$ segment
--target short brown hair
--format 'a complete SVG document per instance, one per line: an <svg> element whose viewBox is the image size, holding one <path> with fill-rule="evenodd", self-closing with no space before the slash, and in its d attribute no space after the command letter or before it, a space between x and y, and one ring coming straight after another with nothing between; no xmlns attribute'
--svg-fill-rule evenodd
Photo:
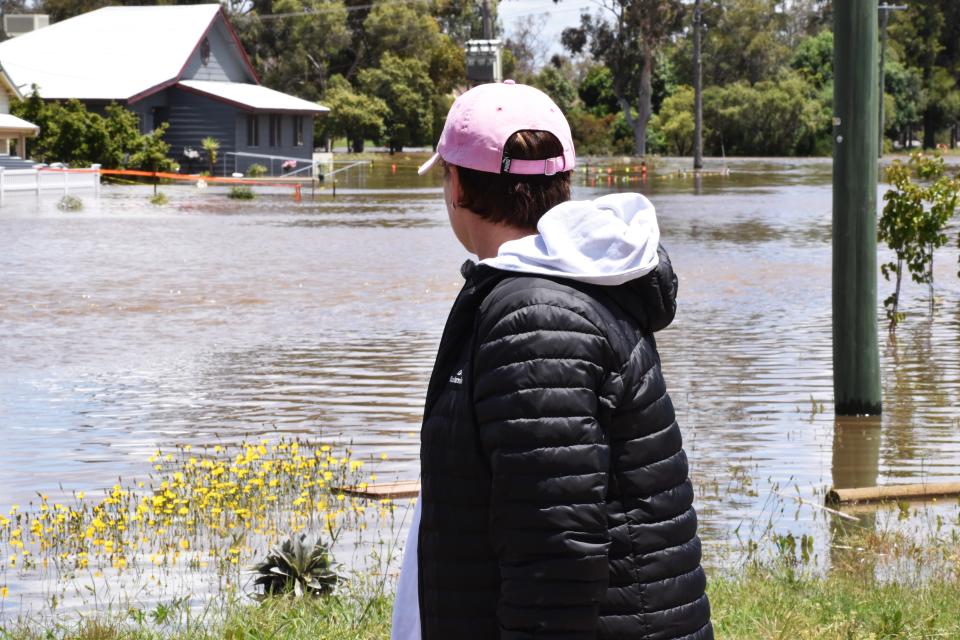
<svg viewBox="0 0 960 640"><path fill-rule="evenodd" d="M570 199L571 183L571 171L559 172L553 175L523 175L503 173L497 174L457 166L463 195L457 205L467 209L481 217L492 222L533 230L544 213L555 206ZM539 160L563 155L563 147L557 138L549 132L525 130L513 134L505 144L504 153L512 159Z"/></svg>

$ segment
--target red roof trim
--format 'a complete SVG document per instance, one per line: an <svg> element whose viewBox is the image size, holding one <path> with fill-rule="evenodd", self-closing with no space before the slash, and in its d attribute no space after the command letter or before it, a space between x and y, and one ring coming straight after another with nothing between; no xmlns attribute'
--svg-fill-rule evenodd
<svg viewBox="0 0 960 640"><path fill-rule="evenodd" d="M185 61L177 76L171 80L175 83L181 79L193 56L198 50L214 25L219 17L222 17L229 33L241 55L243 61L251 76L257 84L260 84L260 80L236 32L233 28L222 4L219 9L203 32L200 38Z"/></svg>
<svg viewBox="0 0 960 640"><path fill-rule="evenodd" d="M221 5L194 46L177 75L170 79L125 99L129 105L172 86L181 80L184 73L191 60L200 47L219 17L222 17L228 31L241 55L243 62L256 84L262 84L236 32L233 27L223 6Z"/></svg>
<svg viewBox="0 0 960 640"><path fill-rule="evenodd" d="M126 99L127 104L132 104L150 96L174 85L178 82L178 78L173 78L143 91Z"/></svg>
<svg viewBox="0 0 960 640"><path fill-rule="evenodd" d="M256 84L261 84L259 77L238 35L233 27L225 8L221 4L220 13L222 14L229 33L232 37L242 57Z"/></svg>

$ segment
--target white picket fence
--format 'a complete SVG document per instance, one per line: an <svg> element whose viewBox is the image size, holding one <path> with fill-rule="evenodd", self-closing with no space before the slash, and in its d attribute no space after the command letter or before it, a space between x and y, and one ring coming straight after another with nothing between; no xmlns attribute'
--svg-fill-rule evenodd
<svg viewBox="0 0 960 640"><path fill-rule="evenodd" d="M0 166L0 206L4 203L7 195L13 193L33 192L38 195L46 191L57 191L67 195L73 191L86 190L93 190L95 194L99 194L101 178L100 165L94 165L89 168L79 169L61 169L45 167L29 169L7 169Z"/></svg>

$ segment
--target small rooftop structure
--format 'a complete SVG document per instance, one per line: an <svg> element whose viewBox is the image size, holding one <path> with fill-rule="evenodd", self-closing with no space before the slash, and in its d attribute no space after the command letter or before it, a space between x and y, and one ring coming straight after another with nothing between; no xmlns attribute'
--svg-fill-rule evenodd
<svg viewBox="0 0 960 640"><path fill-rule="evenodd" d="M502 82L502 42L498 39L479 39L467 41L465 48L467 78L472 83L477 84Z"/></svg>
<svg viewBox="0 0 960 640"><path fill-rule="evenodd" d="M49 16L45 14L3 14L3 29L5 34L9 37L15 37L45 27L49 25Z"/></svg>

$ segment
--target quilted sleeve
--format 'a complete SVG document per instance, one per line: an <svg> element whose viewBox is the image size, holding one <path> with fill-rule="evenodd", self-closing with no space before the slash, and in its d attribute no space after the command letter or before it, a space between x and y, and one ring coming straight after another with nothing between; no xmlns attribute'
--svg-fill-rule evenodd
<svg viewBox="0 0 960 640"><path fill-rule="evenodd" d="M490 529L502 576L498 614L502 640L541 637L566 640L596 638L599 608L607 587L609 538L606 516L609 449L598 420L599 390L603 384L610 347L599 328L577 312L556 304L538 303L504 311L494 320L481 321L474 364L474 404L482 449L489 462L492 478Z"/></svg>

